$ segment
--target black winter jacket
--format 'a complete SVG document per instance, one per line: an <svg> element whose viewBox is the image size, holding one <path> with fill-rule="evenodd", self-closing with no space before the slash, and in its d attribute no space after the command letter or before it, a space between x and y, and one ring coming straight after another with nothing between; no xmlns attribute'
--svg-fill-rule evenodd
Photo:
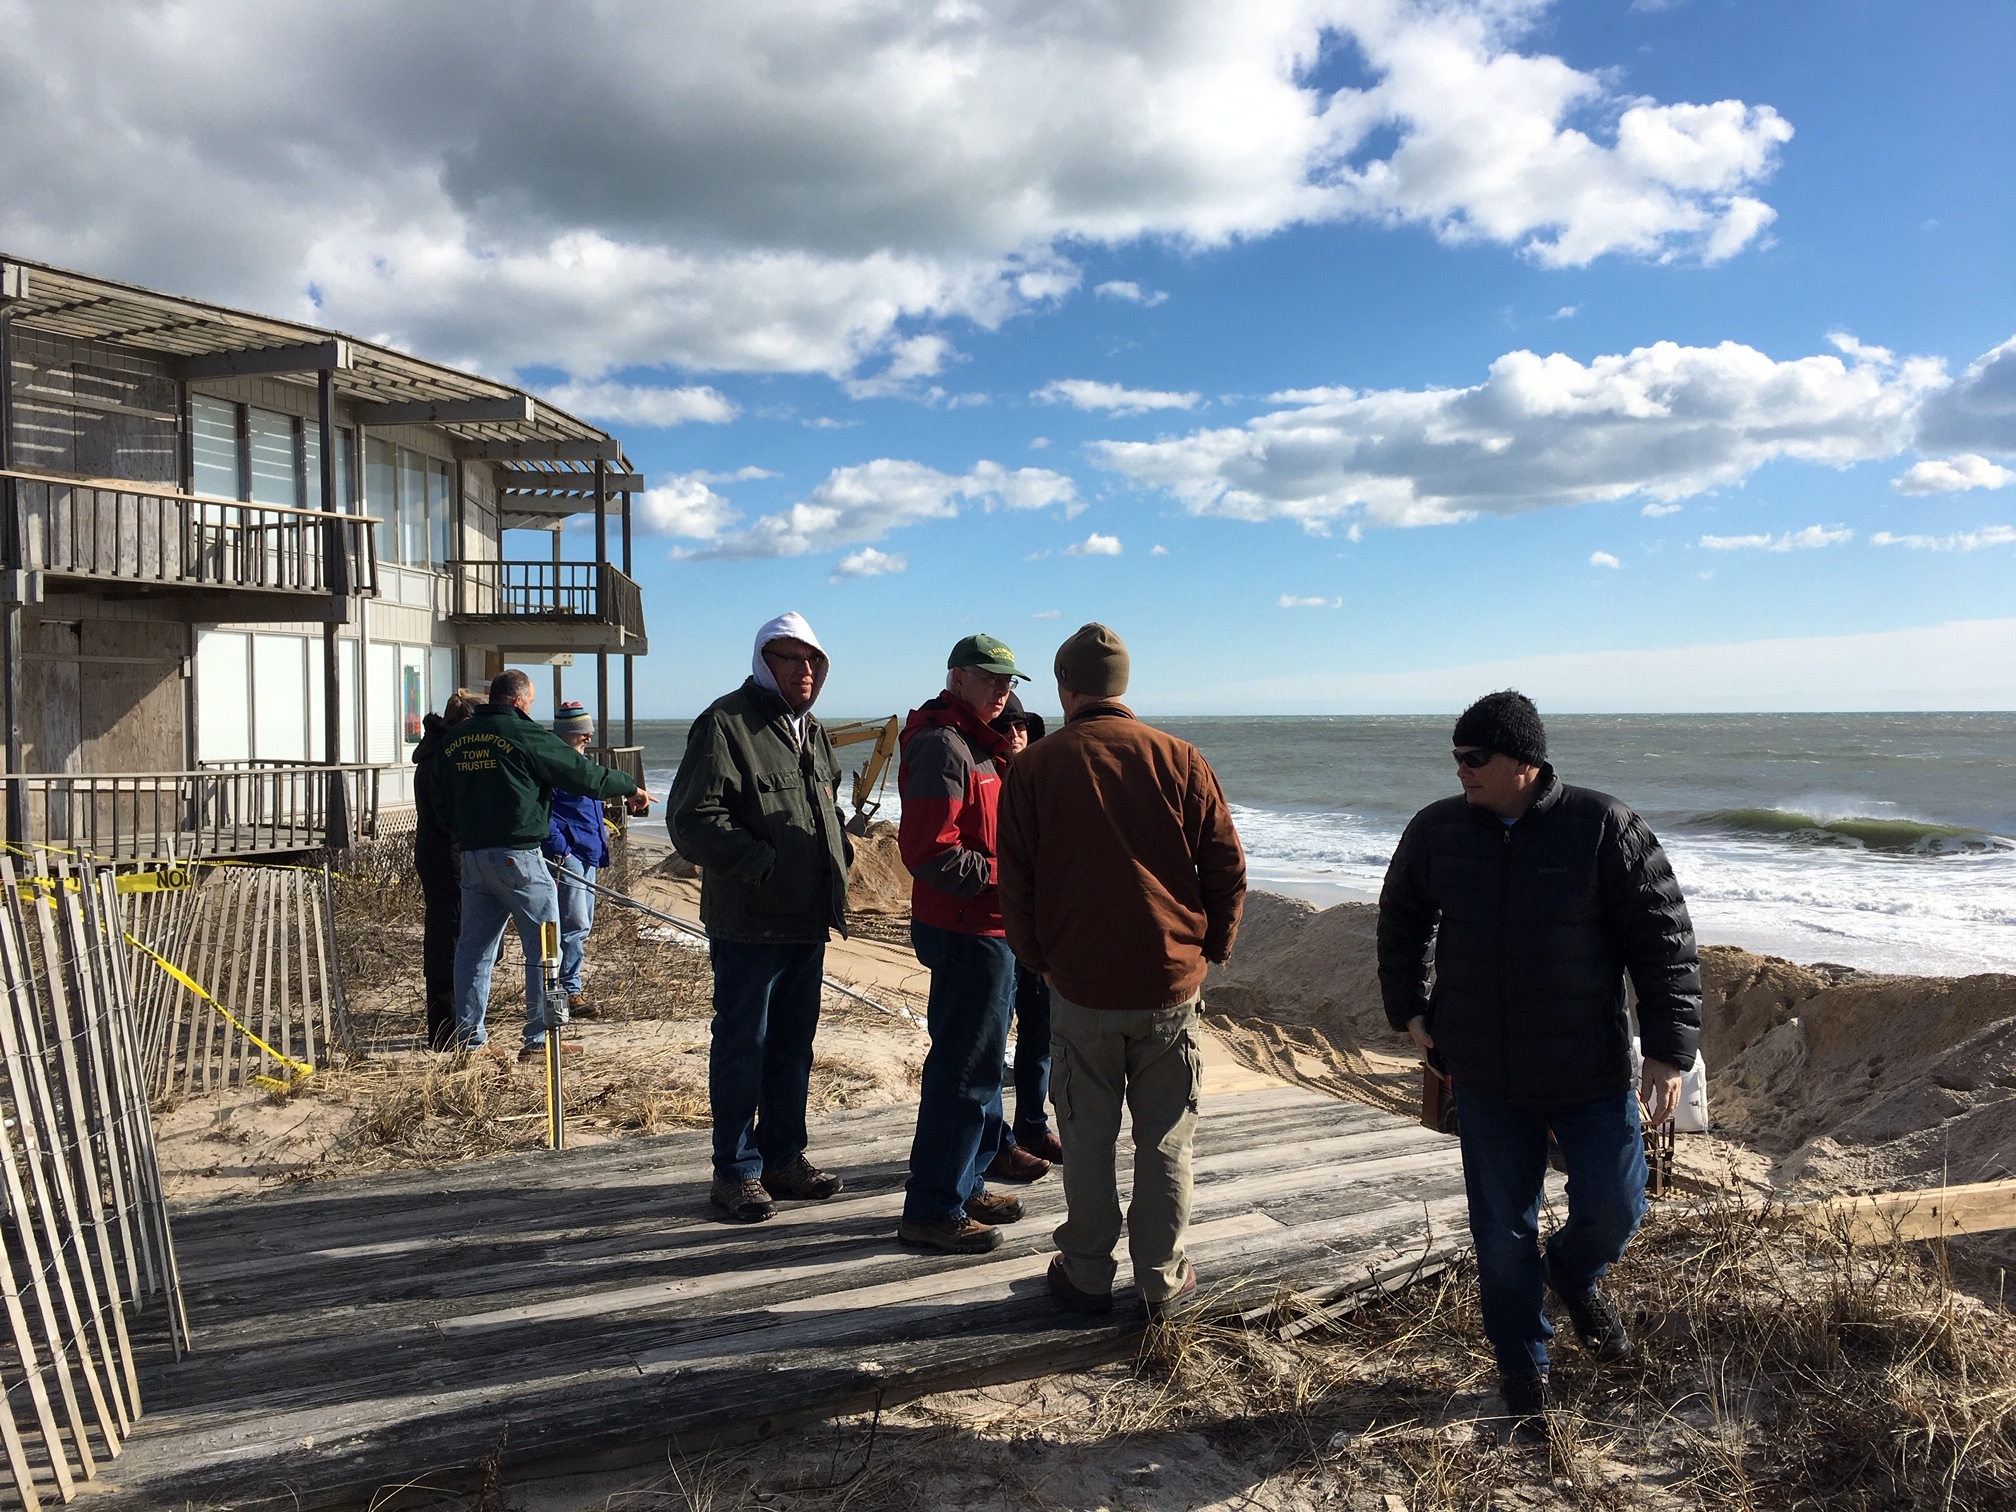
<svg viewBox="0 0 2016 1512"><path fill-rule="evenodd" d="M1379 969L1386 1016L1397 1031L1423 1014L1445 1067L1459 1085L1481 1095L1530 1105L1572 1105L1614 1095L1632 1085L1624 973L1635 986L1643 1054L1684 1069L1692 1065L1701 1026L1701 987L1695 938L1684 900L1660 844L1639 816L1615 797L1561 783L1548 765L1539 797L1512 827L1459 795L1428 806L1412 819L1389 865L1380 903Z"/></svg>

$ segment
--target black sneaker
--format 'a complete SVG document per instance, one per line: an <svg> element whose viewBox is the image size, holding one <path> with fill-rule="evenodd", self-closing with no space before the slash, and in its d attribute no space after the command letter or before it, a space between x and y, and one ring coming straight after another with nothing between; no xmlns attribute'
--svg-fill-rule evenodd
<svg viewBox="0 0 2016 1512"><path fill-rule="evenodd" d="M1543 1274L1548 1287L1560 1301L1568 1314L1579 1342L1600 1364L1615 1364L1632 1356L1633 1348L1624 1320L1614 1305L1593 1287L1577 1294L1560 1285L1550 1256L1543 1256Z"/></svg>
<svg viewBox="0 0 2016 1512"><path fill-rule="evenodd" d="M1526 1440L1544 1439L1546 1435L1545 1415L1550 1405L1548 1375L1544 1372L1512 1376L1500 1375L1500 1394L1506 1406L1506 1421L1512 1434Z"/></svg>

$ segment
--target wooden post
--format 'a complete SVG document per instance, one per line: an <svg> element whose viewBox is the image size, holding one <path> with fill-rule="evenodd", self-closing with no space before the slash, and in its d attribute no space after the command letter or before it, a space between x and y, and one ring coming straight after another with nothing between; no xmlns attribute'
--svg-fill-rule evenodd
<svg viewBox="0 0 2016 1512"><path fill-rule="evenodd" d="M626 654L623 658L623 674L624 746L635 745L633 703L634 685L632 656ZM632 496L626 489L622 496L621 535L622 569L626 576L634 576L632 568Z"/></svg>
<svg viewBox="0 0 2016 1512"><path fill-rule="evenodd" d="M594 464L598 614L607 619L609 615L608 570L608 471L606 462L598 457ZM610 745L608 656L606 650L598 650L596 658L597 672L597 694L596 727L598 741L604 745Z"/></svg>
<svg viewBox="0 0 2016 1512"><path fill-rule="evenodd" d="M341 718L338 621L332 617L324 623L323 693L325 728L324 759L328 768L324 842L331 849L345 849L350 843L346 793L341 772ZM324 512L338 513L334 372L325 367L318 372L318 410L320 497ZM332 610L349 597L348 527L325 519L323 526L324 579L332 598Z"/></svg>
<svg viewBox="0 0 2016 1512"><path fill-rule="evenodd" d="M24 758L21 724L23 634L23 610L15 594L0 617L0 657L4 662L4 696L0 696L0 717L4 717L6 785L5 824L7 841L18 846L28 841L28 811L26 787L20 782ZM0 470L13 467L13 371L11 341L11 317L4 305L0 305ZM0 569L17 574L24 568L16 481L0 478L0 531L4 531L4 541L0 541Z"/></svg>

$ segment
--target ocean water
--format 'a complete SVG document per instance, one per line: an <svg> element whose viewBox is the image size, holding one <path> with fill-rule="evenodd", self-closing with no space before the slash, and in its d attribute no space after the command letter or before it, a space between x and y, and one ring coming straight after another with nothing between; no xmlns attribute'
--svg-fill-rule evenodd
<svg viewBox="0 0 2016 1512"><path fill-rule="evenodd" d="M2016 714L1710 716L1559 716L1548 720L1551 759L1565 780L1616 794L1642 813L1666 846L1701 938L1810 962L1829 961L1869 970L1941 974L2016 970ZM1252 885L1325 904L1374 898L1406 819L1425 804L1458 790L1449 756L1450 720L1418 717L1194 717L1150 720L1202 749L1221 779L1247 849ZM685 722L639 722L638 733L655 789L669 782L684 743ZM891 782L880 818L900 811ZM865 745L842 753L856 767Z"/></svg>

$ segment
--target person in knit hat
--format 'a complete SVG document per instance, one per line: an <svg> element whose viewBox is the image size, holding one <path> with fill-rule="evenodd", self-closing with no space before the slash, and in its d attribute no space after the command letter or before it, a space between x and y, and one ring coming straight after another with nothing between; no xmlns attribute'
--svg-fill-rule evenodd
<svg viewBox="0 0 2016 1512"><path fill-rule="evenodd" d="M1058 1252L1047 1271L1047 1289L1063 1306L1086 1315L1111 1311L1122 1216L1115 1172L1122 1119L1131 1118L1134 1177L1125 1226L1139 1301L1155 1317L1195 1290L1198 1278L1184 1246L1192 1199L1192 1147L1202 1070L1199 1012L1207 964L1229 959L1247 890L1243 851L1217 778L1197 748L1141 722L1122 701L1132 666L1126 644L1111 628L1095 623L1082 627L1057 650L1053 665L1065 726L1013 760L999 808L999 897L1007 937L1021 966L1049 982L1066 1219L1053 1235Z"/></svg>
<svg viewBox="0 0 2016 1512"><path fill-rule="evenodd" d="M1380 897L1378 972L1388 1021L1453 1082L1484 1329L1496 1356L1507 1417L1520 1435L1538 1434L1548 1405L1546 1290L1558 1298L1584 1348L1603 1364L1622 1361L1634 1350L1622 1316L1596 1288L1643 1218L1646 1174L1640 1121L1655 1128L1670 1118L1700 1037L1702 999L1695 938L1682 893L1657 839L1639 816L1617 798L1561 782L1549 760L1546 730L1531 699L1508 689L1478 698L1454 724L1453 755L1461 793L1430 805L1410 821L1391 860ZM1568 1171L1567 1218L1542 1247L1537 1228L1552 1135ZM1635 988L1644 1067L1635 1084L1626 976Z"/></svg>
<svg viewBox="0 0 2016 1512"><path fill-rule="evenodd" d="M584 795L557 790L553 794L551 826L543 851L561 871L558 880L562 935L561 988L566 1003L560 1014L563 1023L573 1019L590 1020L600 1017L600 1010L586 1002L583 980L586 941L593 926L595 895L591 889L600 869L609 865L609 849L602 801ZM585 753L594 741L594 721L580 701L562 702L553 721L553 732L575 750Z"/></svg>
<svg viewBox="0 0 2016 1512"><path fill-rule="evenodd" d="M1044 1173L1034 1167L1039 1162L1062 1164L1062 1145L1050 1125L1047 1107L1052 1058L1050 988L1040 975L1016 963L1014 977L1015 1052L1013 1073L1016 1104L1014 1118L1004 1126L1000 1149L985 1173L991 1179L1026 1181ZM1042 715L1026 709L1018 695L1011 692L1004 710L990 725L1008 739L1008 747L996 760L1004 769L1047 732Z"/></svg>

